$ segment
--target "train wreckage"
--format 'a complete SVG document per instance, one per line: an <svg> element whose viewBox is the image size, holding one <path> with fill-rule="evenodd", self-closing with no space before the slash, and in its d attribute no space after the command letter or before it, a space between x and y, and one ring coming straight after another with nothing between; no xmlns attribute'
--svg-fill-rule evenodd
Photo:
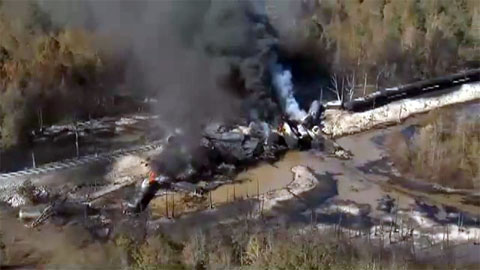
<svg viewBox="0 0 480 270"><path fill-rule="evenodd" d="M261 161L272 162L278 160L283 153L290 149L317 149L341 159L347 159L351 157L350 153L342 148L322 132L325 105L314 100L305 116L298 120L289 119L285 116L273 123L258 121L232 125L213 123L209 124L203 128L202 136L195 140L178 130L166 138L162 144L160 153L150 158L147 166L150 171L149 175L138 188L133 198L125 205L124 210L129 213L138 213L145 209L153 198L158 195L160 189L180 190L200 194L204 193L230 181L238 173L248 167ZM79 196L65 197L53 199L55 195L49 194L49 201L55 202L42 211L25 212L23 216L27 219L35 219L34 225L41 224L47 216L52 216L62 213L62 209L67 204L80 204L91 210L92 206L92 201L113 191L136 182L129 183L101 191L91 196ZM478 69L469 77L472 82L478 80ZM196 184L208 179L207 184L202 186ZM347 103L347 109L352 106ZM435 89L441 90L442 86Z"/></svg>
<svg viewBox="0 0 480 270"><path fill-rule="evenodd" d="M183 182L195 182L199 179L215 179L231 177L244 168L259 161L276 161L281 154L289 149L309 149L313 148L323 150L328 147L341 158L348 158L348 152L339 149L339 146L325 138L321 133L318 125L320 121L321 105L314 100L307 115L300 121L287 120L285 117L276 128L264 122L252 122L247 126L239 125L230 127L218 124L211 124L205 127L203 136L200 144L190 147L183 141L184 135L180 133L168 137L165 147L161 154L151 160L149 165L151 170L149 177L144 180L133 202L127 204L132 212L139 212L146 208L149 202L155 195L160 188L172 188L183 189L176 183ZM201 188L195 192L202 192Z"/></svg>
<svg viewBox="0 0 480 270"><path fill-rule="evenodd" d="M229 126L216 123L205 126L202 136L197 144L187 143L187 134L183 134L178 130L173 134L167 137L160 153L148 159L148 175L136 189L134 196L124 206L123 212L129 214L139 213L146 209L150 201L158 195L159 190L175 190L200 195L216 188L221 185L230 181L241 171L261 161L272 162L277 161L283 153L290 149L309 149L313 148L331 153L339 158L348 159L350 154L332 141L322 135L319 126L322 107L318 101L314 101L309 111L301 121L294 121L283 118L279 124L274 126L263 122L252 122L247 125L235 125ZM72 209L87 213L99 213L93 203L98 198L115 190L111 189L104 192L99 195L92 195L85 198L73 196L57 196L50 205L41 210L21 210L19 217L26 220L34 220L29 227L34 227L40 225L50 217L72 212ZM206 179L210 179L205 187L195 184Z"/></svg>

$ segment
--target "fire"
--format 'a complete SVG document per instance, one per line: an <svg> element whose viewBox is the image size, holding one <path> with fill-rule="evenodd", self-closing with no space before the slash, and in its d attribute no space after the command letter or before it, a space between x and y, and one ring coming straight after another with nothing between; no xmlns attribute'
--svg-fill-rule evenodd
<svg viewBox="0 0 480 270"><path fill-rule="evenodd" d="M156 173L154 171L150 171L149 174L149 183L151 184L155 182L157 177Z"/></svg>

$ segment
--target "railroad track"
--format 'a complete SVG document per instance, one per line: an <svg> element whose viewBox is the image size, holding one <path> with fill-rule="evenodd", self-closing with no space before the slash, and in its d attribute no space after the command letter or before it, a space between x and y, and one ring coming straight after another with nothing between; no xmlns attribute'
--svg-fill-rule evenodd
<svg viewBox="0 0 480 270"><path fill-rule="evenodd" d="M88 155L77 158L68 159L57 162L49 163L35 168L31 168L19 171L12 172L8 173L0 174L0 181L9 179L14 178L31 176L45 174L60 170L69 169L80 166L96 162L105 161L112 161L127 155L150 151L160 148L164 142L164 140L158 140L151 143L144 145L121 149L116 150L108 152L97 154Z"/></svg>
<svg viewBox="0 0 480 270"><path fill-rule="evenodd" d="M465 84L479 82L480 80L480 69L471 69L458 73L426 80L416 82L402 85L396 87L380 89L380 90L367 96L354 99L343 104L344 109L354 112L361 112L370 110L398 100L412 98L429 93L433 93L457 86Z"/></svg>

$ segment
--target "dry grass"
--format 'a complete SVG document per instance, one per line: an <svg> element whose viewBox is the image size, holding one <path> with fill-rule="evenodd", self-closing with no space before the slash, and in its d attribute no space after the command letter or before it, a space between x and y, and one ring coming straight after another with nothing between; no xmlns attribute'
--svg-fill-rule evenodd
<svg viewBox="0 0 480 270"><path fill-rule="evenodd" d="M101 244L93 243L87 246L70 243L51 254L45 254L40 263L47 263L47 269L62 269L66 267L89 268L102 268L144 270L158 270L162 269L177 270L185 269L266 270L274 269L281 270L374 270L391 269L402 270L439 269L438 265L433 266L424 261L423 265L415 262L409 251L398 246L383 248L376 247L366 239L352 239L342 234L305 227L303 230L279 228L273 230L259 227L248 221L239 221L239 223L233 224L207 231L197 231L193 227L190 235L185 235L186 239L173 241L167 236L160 234L148 237L145 241L139 242L131 239L129 235L119 234L113 241ZM20 260L11 261L7 259L4 264L21 264L26 262ZM456 268L449 264L448 269L468 269L461 267ZM3 246L0 242L0 256Z"/></svg>
<svg viewBox="0 0 480 270"><path fill-rule="evenodd" d="M334 237L335 233L322 231L312 228L301 231L294 229L280 229L273 231L265 231L243 222L231 226L220 228L208 232L194 231L188 239L179 245L163 237L158 238L154 237L160 244L155 246L148 243L137 246L127 245L134 255L133 265L138 269L249 269L253 270L272 269L285 270L289 269L350 270L362 269L366 270L391 269L419 269L410 263L408 252L397 250L395 256L392 252L385 250L379 253L373 245L365 243L358 245L341 235Z"/></svg>
<svg viewBox="0 0 480 270"><path fill-rule="evenodd" d="M180 256L183 246L173 242L161 235L148 238L144 243L137 243L131 239L126 235L120 235L114 240L117 249L123 250L128 264L131 267L128 269L141 270L154 270L165 269L176 270L185 269L185 267L180 260Z"/></svg>
<svg viewBox="0 0 480 270"><path fill-rule="evenodd" d="M393 134L390 138L388 143L390 151L390 154L398 168L405 173L412 173L416 176L427 181L440 184L448 187L459 188L476 189L480 188L480 119L464 121L459 121L455 114L455 110L451 109L444 109L431 112L421 125L418 131L409 142L401 133Z"/></svg>
<svg viewBox="0 0 480 270"><path fill-rule="evenodd" d="M273 231L254 230L242 222L231 228L224 228L214 232L192 232L192 236L181 246L176 244L162 237L160 248L156 249L152 246L145 248L145 244L135 248L134 269L218 269L261 270L273 269L282 270L308 270L312 269L323 270L347 270L416 269L440 269L436 266L416 263L409 252L400 248L386 249L381 250L370 243L364 242L355 242L342 235L337 235L329 231L322 231L312 228L300 231L291 229L280 229ZM176 254L168 251L173 243ZM170 263L164 263L167 257ZM458 267L454 269L467 269Z"/></svg>

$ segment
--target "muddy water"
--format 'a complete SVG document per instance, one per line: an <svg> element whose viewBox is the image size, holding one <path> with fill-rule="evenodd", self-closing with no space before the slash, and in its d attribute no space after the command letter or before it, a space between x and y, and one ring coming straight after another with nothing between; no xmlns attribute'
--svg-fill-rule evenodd
<svg viewBox="0 0 480 270"><path fill-rule="evenodd" d="M353 139L343 141L346 147L356 147L355 151L357 154L352 161L344 161L325 156L321 153L311 151L305 152L293 151L289 152L278 162L272 165L268 164L263 164L255 168L246 171L240 174L236 179L241 183L226 185L222 186L212 192L212 199L214 204L218 204L233 201L234 199L254 197L258 194L263 194L268 192L286 187L293 179L291 168L297 166L303 166L308 167L320 175L330 175L336 182L338 192L337 199L342 200L352 200L361 204L370 204L374 210L377 204L377 200L387 193L395 197L403 196L394 191L387 192L380 186L357 170L355 166L364 165L367 161L379 159L381 153L369 140L365 141L366 138L351 138ZM406 198L402 201L406 205L413 201L410 199Z"/></svg>
<svg viewBox="0 0 480 270"><path fill-rule="evenodd" d="M192 204L192 199L184 194L170 194L168 198L162 196L154 200L150 206L155 217L164 217L168 214L171 218L173 210L178 217L186 212L205 209L212 205L218 206L243 199L256 198L258 195L285 188L293 179L292 167L303 166L310 168L318 175L334 180L338 194L332 199L336 201L353 201L358 204L369 205L373 213L377 212L376 207L380 198L387 194L397 199L402 207L408 208L410 204L414 203L414 199L393 189L386 188L378 183L388 184L388 179L375 175L367 175L357 168L370 162L380 159L382 152L373 141L371 135L363 136L357 136L342 140L339 142L356 154L352 160L345 161L337 159L315 151L290 151L280 160L273 164L262 164L239 174L236 178L235 184L229 184L221 186L210 193L202 200L197 200L196 204ZM308 194L308 198L314 198L316 192L318 197L325 197L323 188L317 188ZM310 206L320 206L313 202L302 203Z"/></svg>
<svg viewBox="0 0 480 270"><path fill-rule="evenodd" d="M232 202L243 199L254 198L260 194L264 194L271 191L281 189L287 186L293 179L293 175L291 168L299 165L306 166L318 172L325 170L323 164L324 158L311 152L290 151L281 160L273 164L263 163L256 167L247 170L239 174L234 180L232 184L223 185L212 191L202 199L192 197L186 194L169 192L168 195L163 194L152 201L151 206L154 217L160 217L171 216L174 214L178 216L184 213Z"/></svg>
<svg viewBox="0 0 480 270"><path fill-rule="evenodd" d="M375 205L377 199L381 197L384 193L379 186L362 179L356 170L350 167L343 161L326 156L321 153L313 151L290 151L280 160L272 164L264 163L240 173L236 178L233 184L227 184L219 187L206 196L203 201L197 200L197 205L192 205L192 198L185 194L177 193L169 193L168 198L164 195L157 198L152 201L151 208L156 217L166 216L167 212L171 216L173 210L178 217L184 213L208 207L211 205L216 206L244 199L255 198L259 195L284 188L293 181L293 174L291 169L296 166L304 166L309 168L319 175L326 175L337 181L338 197L341 199L352 199L361 203Z"/></svg>
<svg viewBox="0 0 480 270"><path fill-rule="evenodd" d="M454 207L461 211L475 215L480 214L480 207L470 204L464 203L469 195L455 194L448 194L435 192L422 188L421 181L404 176L397 172L390 161L383 143L384 138L391 133L400 131L420 121L425 116L418 116L418 117L410 119L402 125L395 126L380 130L375 130L339 139L337 143L350 150L354 155L354 159L344 162L343 174L340 179L347 175L351 178L349 181L351 188L349 191L348 185L342 185L342 181L339 181L339 198L348 199L360 202L375 204L380 195L389 195L397 200L400 208L408 209L415 205L415 200L421 199L435 205ZM472 190L472 194L479 191ZM461 110L466 113L469 110Z"/></svg>
<svg viewBox="0 0 480 270"><path fill-rule="evenodd" d="M367 170L366 172L358 169L381 159L385 156L382 145L378 143L379 139L390 131L384 130L376 130L338 139L338 143L353 153L353 159L343 162L341 181L339 181L339 198L345 200L352 200L364 204L370 204L374 210L378 199L385 195L396 198L400 208L407 208L410 204L414 202L414 198L405 195L392 188L388 182L389 178L374 173Z"/></svg>
<svg viewBox="0 0 480 270"><path fill-rule="evenodd" d="M232 184L223 185L214 190L204 198L206 204L218 205L242 199L255 198L258 194L262 194L283 188L289 184L293 179L292 167L299 165L307 166L317 171L321 172L324 168L322 164L324 160L323 156L310 152L290 151L279 161L272 164L264 163L240 173L234 180ZM193 199L186 194L169 192L168 197L164 194L153 200L152 205L154 210L159 216L166 212L167 203L170 215L173 208L180 214L186 202Z"/></svg>
<svg viewBox="0 0 480 270"><path fill-rule="evenodd" d="M315 151L290 151L280 160L272 164L265 163L240 173L232 184L223 185L213 191L202 200L197 200L196 204L192 204L192 198L180 193L174 194L170 193L169 197L162 196L152 201L151 208L155 217L170 216L174 210L177 217L186 212L204 209L211 205L216 206L243 199L254 198L261 194L284 188L293 180L292 168L296 166L307 166L319 175L326 175L336 181L336 188L338 193L333 200L344 201L353 201L359 204L370 205L373 213L377 212L376 207L380 198L387 194L397 199L400 203L400 207L408 208L414 202L414 198L389 187L388 178L378 175L365 173L358 169L368 163L382 158L383 151L373 139L380 131L373 133L361 134L345 138L338 141L341 145L354 153L353 159L346 161L340 160ZM318 196L323 196L320 190Z"/></svg>
<svg viewBox="0 0 480 270"><path fill-rule="evenodd" d="M323 158L311 152L290 151L281 160L273 164L265 163L241 173L236 178L236 184L223 185L212 192L212 197L213 203L222 203L232 201L235 199L254 197L259 194L263 194L273 190L281 189L288 185L293 180L292 167L300 165L309 167L315 170L320 170L322 167Z"/></svg>

